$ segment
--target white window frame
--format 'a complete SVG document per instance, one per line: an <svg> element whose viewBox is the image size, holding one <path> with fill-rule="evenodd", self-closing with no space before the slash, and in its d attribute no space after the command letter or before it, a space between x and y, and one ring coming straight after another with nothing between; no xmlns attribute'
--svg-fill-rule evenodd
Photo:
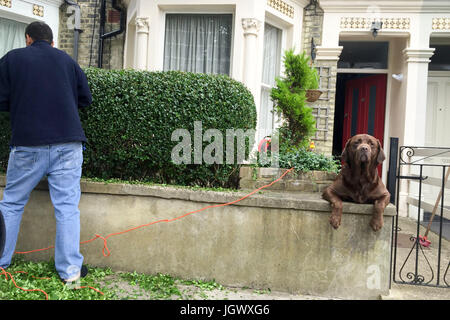
<svg viewBox="0 0 450 320"><path fill-rule="evenodd" d="M166 18L167 14L220 14L232 14L232 21L231 25L232 29L231 41L230 52L230 67L228 76L233 77L234 44L236 28L236 23L235 19L236 15L234 6L227 6L220 10L214 7L203 6L200 10L196 5L191 9L186 9L186 7L180 8L174 8L162 10L162 17L160 25L160 30L164 31L160 33L160 37L158 42L163 44L160 49L159 55L161 58L157 67L159 71L164 69L164 58L166 27Z"/></svg>
<svg viewBox="0 0 450 320"><path fill-rule="evenodd" d="M17 0L13 0L13 6L10 8L4 7L0 7L0 17L28 24L35 21L42 21L48 24L52 29L55 47L58 47L59 36L60 18L60 7L64 0L37 0L33 1ZM40 5L44 7L44 17L33 15L32 8L33 4ZM51 16L51 13L57 13L57 16Z"/></svg>
<svg viewBox="0 0 450 320"><path fill-rule="evenodd" d="M278 48L280 56L279 64L278 65L277 76L281 76L284 74L285 70L283 62L283 55L286 49L287 45L287 30L285 26L272 18L267 14L264 22L272 26L281 30L281 39L279 48ZM260 96L261 94L259 108L261 111L262 103L262 93L263 89L270 90L275 87L263 82L262 77L263 73L261 69L261 73ZM274 111L272 121L272 130L277 129L281 124L281 119ZM263 139L266 134L265 132L263 136L257 138ZM264 31L260 34L264 37ZM264 68L264 62L262 67Z"/></svg>

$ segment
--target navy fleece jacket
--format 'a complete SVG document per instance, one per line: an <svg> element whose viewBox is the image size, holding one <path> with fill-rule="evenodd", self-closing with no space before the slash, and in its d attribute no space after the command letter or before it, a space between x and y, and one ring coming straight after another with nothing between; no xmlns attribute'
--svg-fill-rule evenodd
<svg viewBox="0 0 450 320"><path fill-rule="evenodd" d="M25 48L12 50L0 59L0 111L9 111L12 131L11 146L34 146L70 142L85 142L86 138L82 128L78 112L78 107L86 107L92 103L92 98L85 74L74 60L64 52L53 47L45 41L36 41L31 45Z"/></svg>

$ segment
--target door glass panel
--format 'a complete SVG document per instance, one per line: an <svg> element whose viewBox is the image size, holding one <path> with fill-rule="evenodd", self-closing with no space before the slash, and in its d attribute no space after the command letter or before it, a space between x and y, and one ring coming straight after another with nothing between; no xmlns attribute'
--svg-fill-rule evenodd
<svg viewBox="0 0 450 320"><path fill-rule="evenodd" d="M338 44L343 47L338 64L338 68L352 68L361 69L365 68L372 69L388 69L388 54L389 42L362 42L342 41Z"/></svg>
<svg viewBox="0 0 450 320"><path fill-rule="evenodd" d="M358 121L358 117L359 97L359 90L358 88L354 88L353 90L352 103L352 110L351 129L351 136L353 136L357 134Z"/></svg>
<svg viewBox="0 0 450 320"><path fill-rule="evenodd" d="M375 121L376 107L376 99L377 87L375 86L371 86L370 89L369 105L368 120L368 134L374 136Z"/></svg>
<svg viewBox="0 0 450 320"><path fill-rule="evenodd" d="M436 45L430 44L430 47L435 49L433 56L430 59L431 61L428 66L429 66L429 70L436 71L450 71L450 45Z"/></svg>

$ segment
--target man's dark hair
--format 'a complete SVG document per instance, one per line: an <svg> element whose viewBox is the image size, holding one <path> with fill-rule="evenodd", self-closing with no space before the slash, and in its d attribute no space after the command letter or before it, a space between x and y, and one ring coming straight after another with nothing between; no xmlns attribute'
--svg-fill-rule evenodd
<svg viewBox="0 0 450 320"><path fill-rule="evenodd" d="M26 27L25 34L26 35L30 36L33 40L34 41L42 40L46 41L50 44L52 43L53 39L53 34L51 29L46 23L42 22L32 22Z"/></svg>

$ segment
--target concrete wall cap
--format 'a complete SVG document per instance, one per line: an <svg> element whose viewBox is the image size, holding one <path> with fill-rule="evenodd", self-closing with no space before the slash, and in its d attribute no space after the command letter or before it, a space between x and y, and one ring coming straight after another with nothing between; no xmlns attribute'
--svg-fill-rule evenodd
<svg viewBox="0 0 450 320"><path fill-rule="evenodd" d="M105 194L127 196L134 196L153 197L167 199L174 199L198 202L219 204L234 201L243 197L250 192L245 192L197 190L193 190L188 188L167 186L130 184L122 183L109 183L93 182L82 179L81 184L82 193L89 194ZM292 192L267 192L261 191L233 205L241 206L271 208L291 209L330 212L331 208L330 204L326 201L322 199L320 193ZM353 214L372 215L374 206L370 204L360 204L344 202L343 209L344 214ZM394 205L389 205L384 212L384 216L393 216L397 214ZM41 181L36 188L38 190L48 190L48 186L46 181ZM0 176L0 189L5 186L6 176Z"/></svg>

